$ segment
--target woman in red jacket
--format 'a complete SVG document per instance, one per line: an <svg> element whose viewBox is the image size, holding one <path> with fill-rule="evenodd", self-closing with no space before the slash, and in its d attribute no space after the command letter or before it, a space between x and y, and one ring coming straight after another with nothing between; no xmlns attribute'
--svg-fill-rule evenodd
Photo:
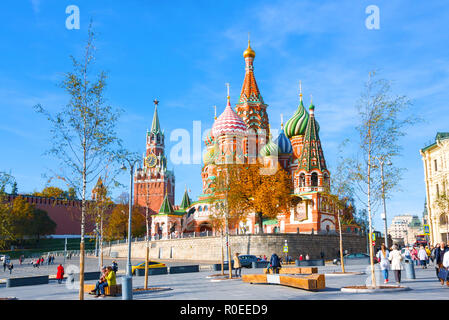
<svg viewBox="0 0 449 320"><path fill-rule="evenodd" d="M56 279L57 279L59 284L61 284L61 283L63 279L64 273L64 269L62 265L60 263L59 266L57 268L57 272Z"/></svg>

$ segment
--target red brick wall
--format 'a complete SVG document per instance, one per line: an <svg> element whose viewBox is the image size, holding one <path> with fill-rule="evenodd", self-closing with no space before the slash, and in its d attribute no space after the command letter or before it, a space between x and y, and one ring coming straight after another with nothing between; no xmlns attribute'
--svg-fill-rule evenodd
<svg viewBox="0 0 449 320"><path fill-rule="evenodd" d="M46 211L48 215L56 224L56 228L55 235L81 235L81 200L57 200L49 198L29 196L21 196L37 208ZM85 233L89 233L93 231L94 227L94 224L86 219ZM16 196L9 195L7 199L10 203Z"/></svg>

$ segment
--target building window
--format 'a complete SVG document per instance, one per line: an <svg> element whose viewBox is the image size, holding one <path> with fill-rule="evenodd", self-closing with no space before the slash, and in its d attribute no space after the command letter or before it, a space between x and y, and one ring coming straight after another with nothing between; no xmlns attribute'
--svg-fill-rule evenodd
<svg viewBox="0 0 449 320"><path fill-rule="evenodd" d="M299 177L299 187L304 187L305 185L305 174L303 173L301 173Z"/></svg>
<svg viewBox="0 0 449 320"><path fill-rule="evenodd" d="M311 185L316 187L317 185L318 187L318 174L315 172L313 172L311 176Z"/></svg>
<svg viewBox="0 0 449 320"><path fill-rule="evenodd" d="M436 184L436 194L438 198L439 196L439 186L440 185Z"/></svg>
<svg viewBox="0 0 449 320"><path fill-rule="evenodd" d="M435 172L436 171L438 171L437 162L436 158L434 161Z"/></svg>

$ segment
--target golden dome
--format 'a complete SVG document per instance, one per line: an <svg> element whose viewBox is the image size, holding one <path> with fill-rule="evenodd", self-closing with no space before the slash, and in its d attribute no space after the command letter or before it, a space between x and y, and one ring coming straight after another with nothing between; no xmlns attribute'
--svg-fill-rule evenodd
<svg viewBox="0 0 449 320"><path fill-rule="evenodd" d="M250 46L250 42L248 39L248 47L244 52L243 54L244 58L250 57L255 58L255 52Z"/></svg>

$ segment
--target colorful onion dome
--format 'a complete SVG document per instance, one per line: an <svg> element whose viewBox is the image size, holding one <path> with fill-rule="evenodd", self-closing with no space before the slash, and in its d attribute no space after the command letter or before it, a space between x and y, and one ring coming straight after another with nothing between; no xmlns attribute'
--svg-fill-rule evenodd
<svg viewBox="0 0 449 320"><path fill-rule="evenodd" d="M243 54L244 58L250 57L255 58L255 52L250 46L250 41L248 38L248 48L245 50Z"/></svg>
<svg viewBox="0 0 449 320"><path fill-rule="evenodd" d="M215 159L215 148L209 148L203 156L203 161L205 165L211 164L214 163Z"/></svg>
<svg viewBox="0 0 449 320"><path fill-rule="evenodd" d="M295 136L302 135L306 132L305 131L309 117L309 115L305 109L302 100L302 98L298 107L296 111L292 117L286 122L284 130L285 133L288 138L291 138Z"/></svg>
<svg viewBox="0 0 449 320"><path fill-rule="evenodd" d="M281 154L290 154L293 152L291 143L284 133L284 130L281 129L279 136L274 140L274 142L278 147L278 152Z"/></svg>
<svg viewBox="0 0 449 320"><path fill-rule="evenodd" d="M243 135L246 131L247 128L245 123L243 121L232 108L230 102L230 98L228 95L227 100L227 105L224 111L218 118L215 122L212 128L212 135L216 138L224 134Z"/></svg>
<svg viewBox="0 0 449 320"><path fill-rule="evenodd" d="M277 144L270 139L270 141L264 146L260 152L260 156L265 157L266 157L279 154L279 148Z"/></svg>
<svg viewBox="0 0 449 320"><path fill-rule="evenodd" d="M204 142L206 146L209 146L213 144L215 140L213 136L212 135L212 130L213 129L209 130L208 134L207 134L205 139Z"/></svg>

